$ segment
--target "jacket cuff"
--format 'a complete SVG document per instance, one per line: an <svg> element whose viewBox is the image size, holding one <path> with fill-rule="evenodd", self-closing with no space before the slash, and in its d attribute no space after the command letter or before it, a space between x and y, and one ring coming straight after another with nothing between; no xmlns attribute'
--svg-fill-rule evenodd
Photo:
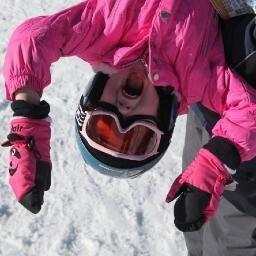
<svg viewBox="0 0 256 256"><path fill-rule="evenodd" d="M7 99L13 101L14 99L14 93L19 89L26 87L33 89L38 93L41 98L43 90L46 84L49 84L49 82L46 82L44 83L36 78L32 76L28 75L23 75L21 76L16 76L10 79L5 82L6 96Z"/></svg>
<svg viewBox="0 0 256 256"><path fill-rule="evenodd" d="M225 165L233 170L238 168L241 163L241 158L239 153L237 149L234 144L227 139L219 136L217 136L210 139L210 140L207 144L202 147L206 149L214 155Z"/></svg>

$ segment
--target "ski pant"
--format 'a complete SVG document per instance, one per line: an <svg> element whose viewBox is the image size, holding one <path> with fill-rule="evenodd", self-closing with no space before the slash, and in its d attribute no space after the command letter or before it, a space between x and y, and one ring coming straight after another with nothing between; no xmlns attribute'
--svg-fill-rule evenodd
<svg viewBox="0 0 256 256"><path fill-rule="evenodd" d="M256 218L248 215L240 211L226 199L222 195L219 208L217 212L210 222L206 223L199 231L184 233L185 240L188 252L188 256L256 256ZM185 142L183 153L183 170L192 161L200 148L209 140L209 133L204 129L192 110L190 110L188 115Z"/></svg>

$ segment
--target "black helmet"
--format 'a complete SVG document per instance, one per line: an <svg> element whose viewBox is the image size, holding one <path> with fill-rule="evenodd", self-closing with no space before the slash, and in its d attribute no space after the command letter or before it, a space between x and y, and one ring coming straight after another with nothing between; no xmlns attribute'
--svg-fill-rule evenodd
<svg viewBox="0 0 256 256"><path fill-rule="evenodd" d="M75 119L76 123L76 137L79 149L85 162L101 173L110 176L121 178L132 178L140 175L151 168L162 158L170 143L178 111L178 103L177 98L172 92L172 87L155 87L159 98L158 114L154 121L156 128L150 129L150 125L145 125L146 129L141 128L143 125L130 128L125 132L118 133L122 139L126 140L126 146L128 137L128 144L141 144L137 138L130 139L131 135L135 133L134 130L138 133L142 132L145 135L144 142L147 134L147 141L151 140L154 135L155 129L159 130L161 134L157 148L153 154L144 154L149 152L148 148L141 151L130 151L129 157L124 157L123 151L115 152L115 154L111 154L107 151L118 151L113 145L112 134L108 140L109 145L105 146L97 132L97 126L105 122L109 122L113 123L113 116L117 116L118 120L123 118L116 107L108 103L99 101L109 76L101 72L97 72L86 87L85 91L81 97L76 113ZM141 123L137 120L144 120L146 116L137 116L128 120L128 125L134 124L134 121ZM89 114L98 109L105 109L109 114L103 116L102 114ZM117 130L116 125L110 127L112 129ZM107 136L108 132L104 132L104 138ZM87 123L91 124L87 128ZM86 120L91 118L90 122Z"/></svg>

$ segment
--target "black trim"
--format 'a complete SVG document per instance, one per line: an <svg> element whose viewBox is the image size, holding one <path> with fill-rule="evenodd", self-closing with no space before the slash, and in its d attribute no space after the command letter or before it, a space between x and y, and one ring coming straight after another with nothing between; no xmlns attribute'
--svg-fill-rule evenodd
<svg viewBox="0 0 256 256"><path fill-rule="evenodd" d="M209 141L206 145L202 146L216 156L219 160L230 168L233 169L237 169L241 163L241 158L239 153L237 149L233 143L227 139L219 136L217 136L213 138L209 140Z"/></svg>
<svg viewBox="0 0 256 256"><path fill-rule="evenodd" d="M23 100L16 100L11 103L11 107L14 112L13 116L19 116L26 117L34 119L42 119L47 117L50 111L50 105L45 101L41 101L39 105L29 103Z"/></svg>
<svg viewBox="0 0 256 256"><path fill-rule="evenodd" d="M205 222L205 218L204 211L208 204L211 198L211 194L200 189L190 184L186 183L182 187L178 193L178 198L175 203L174 208L174 214L175 218L174 222L176 227L180 230L184 232L190 232L195 231L200 229Z"/></svg>
<svg viewBox="0 0 256 256"><path fill-rule="evenodd" d="M19 202L22 205L28 210L34 214L36 214L40 212L42 204L43 204L44 200L44 191L42 190L40 190L34 187L31 191L26 194Z"/></svg>

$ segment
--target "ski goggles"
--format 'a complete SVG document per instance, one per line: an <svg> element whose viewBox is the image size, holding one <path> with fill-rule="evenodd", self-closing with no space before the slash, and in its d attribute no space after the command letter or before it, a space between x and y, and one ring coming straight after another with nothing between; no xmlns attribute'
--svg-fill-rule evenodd
<svg viewBox="0 0 256 256"><path fill-rule="evenodd" d="M96 110L91 111L85 111L85 117L80 132L89 145L95 149L113 156L125 159L141 161L157 154L163 132L162 132L152 120L136 120L126 128L122 128L118 116L114 113L103 110Z"/></svg>

